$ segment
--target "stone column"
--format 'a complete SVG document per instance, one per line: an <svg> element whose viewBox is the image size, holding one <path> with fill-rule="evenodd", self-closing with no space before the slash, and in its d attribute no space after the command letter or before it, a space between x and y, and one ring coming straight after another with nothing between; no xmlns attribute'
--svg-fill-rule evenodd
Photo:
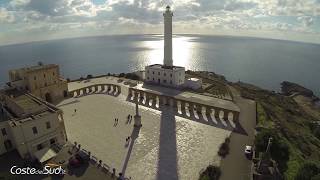
<svg viewBox="0 0 320 180"><path fill-rule="evenodd" d="M138 100L138 93L136 90L135 95L136 110L136 113L134 117L134 127L138 127L140 128L142 126L141 121L141 117L139 113Z"/></svg>
<svg viewBox="0 0 320 180"><path fill-rule="evenodd" d="M154 99L153 94L149 94L149 101L151 101L151 105L149 106L153 106L154 102L153 97ZM149 103L150 105L150 102Z"/></svg>
<svg viewBox="0 0 320 180"><path fill-rule="evenodd" d="M115 94L118 93L118 89L117 85L114 85L114 90Z"/></svg>

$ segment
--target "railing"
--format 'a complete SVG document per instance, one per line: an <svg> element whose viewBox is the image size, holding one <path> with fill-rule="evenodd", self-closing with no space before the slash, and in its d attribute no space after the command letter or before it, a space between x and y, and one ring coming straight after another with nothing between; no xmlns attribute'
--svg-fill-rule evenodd
<svg viewBox="0 0 320 180"><path fill-rule="evenodd" d="M76 149L77 147L78 149L78 150L87 155L88 155L89 159L89 163L91 163L91 164L99 169L107 175L110 175L112 177L119 177L116 174L116 170L115 168L111 168L111 166L110 166L105 163L102 162L104 161L97 159L99 158L91 154L91 152L83 148L79 148L81 147L81 144L77 144L76 141L74 145ZM124 178L125 180L129 180L128 178Z"/></svg>

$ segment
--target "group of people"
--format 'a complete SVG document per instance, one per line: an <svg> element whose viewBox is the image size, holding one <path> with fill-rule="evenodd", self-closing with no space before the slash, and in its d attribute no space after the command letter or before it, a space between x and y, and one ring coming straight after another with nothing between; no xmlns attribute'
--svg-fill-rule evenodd
<svg viewBox="0 0 320 180"><path fill-rule="evenodd" d="M118 117L117 119L116 117L114 120L114 126L117 126L119 121Z"/></svg>
<svg viewBox="0 0 320 180"><path fill-rule="evenodd" d="M126 124L131 124L133 116L132 118L132 115L129 114L127 117L127 121ZM117 119L116 117L114 120L114 126L117 126L119 121L118 117Z"/></svg>
<svg viewBox="0 0 320 180"><path fill-rule="evenodd" d="M127 117L127 124L131 124L132 119L132 115L129 114Z"/></svg>
<svg viewBox="0 0 320 180"><path fill-rule="evenodd" d="M126 139L126 143L129 143L131 138L129 135Z"/></svg>

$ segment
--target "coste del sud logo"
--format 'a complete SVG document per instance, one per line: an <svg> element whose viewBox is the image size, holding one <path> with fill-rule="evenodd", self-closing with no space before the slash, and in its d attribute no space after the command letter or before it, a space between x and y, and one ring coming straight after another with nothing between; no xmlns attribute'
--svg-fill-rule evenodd
<svg viewBox="0 0 320 180"><path fill-rule="evenodd" d="M10 170L10 173L14 175L59 175L66 174L66 172L60 165L52 164L47 164L42 168L44 169L37 169L33 167L24 167L12 166Z"/></svg>

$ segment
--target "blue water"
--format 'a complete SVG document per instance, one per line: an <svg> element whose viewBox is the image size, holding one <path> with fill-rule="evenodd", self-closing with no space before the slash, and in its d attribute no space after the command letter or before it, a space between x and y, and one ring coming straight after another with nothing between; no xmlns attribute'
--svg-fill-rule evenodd
<svg viewBox="0 0 320 180"><path fill-rule="evenodd" d="M237 81L239 80L257 85L264 88L279 91L281 81L290 81L298 83L313 90L318 95L320 95L320 45L276 40L240 37L214 36L188 35L176 35L173 41L173 54L174 64L184 66L188 69L193 70L202 70L213 71L224 76L231 81ZM116 36L107 36L45 41L5 46L0 47L0 83L8 81L7 70L27 66L34 65L39 61L46 63L55 63L60 65L62 74L65 78L76 78L90 74L96 75L100 74L125 72L141 70L147 65L151 63L162 63L163 53L163 45L162 36L158 35L120 35Z"/></svg>

